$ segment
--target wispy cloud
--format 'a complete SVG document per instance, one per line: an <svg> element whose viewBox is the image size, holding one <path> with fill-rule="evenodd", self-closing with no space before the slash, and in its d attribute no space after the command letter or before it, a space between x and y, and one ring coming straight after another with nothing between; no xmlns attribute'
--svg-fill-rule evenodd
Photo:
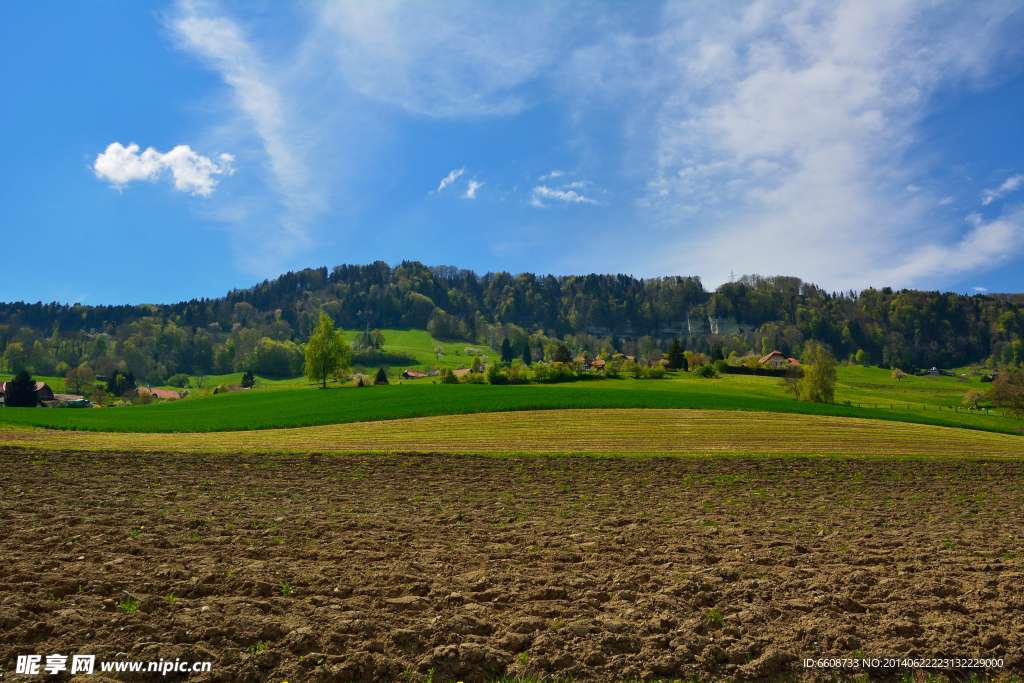
<svg viewBox="0 0 1024 683"><path fill-rule="evenodd" d="M452 170L446 177L442 179L436 191L438 193L451 184L464 173L464 168L460 169Z"/></svg>
<svg viewBox="0 0 1024 683"><path fill-rule="evenodd" d="M541 185L533 188L531 192L531 205L540 208L546 208L550 205L544 203L544 200L551 200L563 202L566 204L581 203L590 204L599 204L596 200L583 196L572 190L554 189L550 188L545 185Z"/></svg>
<svg viewBox="0 0 1024 683"><path fill-rule="evenodd" d="M463 198L472 199L476 199L476 191L486 183L482 182L479 182L474 179L468 180L468 186L466 192L462 196Z"/></svg>
<svg viewBox="0 0 1024 683"><path fill-rule="evenodd" d="M1007 222L977 228L967 236L953 223L938 230L928 212L934 205L914 181L917 171L903 162L903 153L918 136L917 125L930 110L930 98L941 88L965 79L984 78L1014 44L1006 17L1018 11L1011 5L937 5L913 2L881 4L851 1L832 3L759 2L699 7L675 2L665 6L661 32L645 39L614 39L572 63L588 94L609 86L624 101L629 95L650 106L654 173L640 202L666 234L679 234L687 248L667 251L659 270L673 272L702 271L711 282L726 280L731 267L748 272L793 272L838 287L862 287L887 276L902 278L889 284L906 286L919 278L961 271L961 263L978 263L974 257L957 251L966 244L990 245L1013 234ZM726 256L710 241L694 244L692 234L711 232L734 246ZM765 250L764 244L786 244L785 250ZM676 64L672 69L650 69L651 64ZM959 257L945 261L928 257L937 254Z"/></svg>
<svg viewBox="0 0 1024 683"><path fill-rule="evenodd" d="M170 171L175 189L206 197L211 195L218 181L212 177L218 175L230 175L235 171L232 167L234 156L224 153L218 157L219 163L196 153L187 145L178 145L169 152L161 153L151 147L140 153L140 147L132 142L127 148L115 141L102 153L97 156L93 169L98 178L109 180L114 188L121 190L131 182L138 180L155 181L166 171Z"/></svg>
<svg viewBox="0 0 1024 683"><path fill-rule="evenodd" d="M1001 184L998 188L985 190L982 194L982 205L989 205L995 200L1003 196L1020 188L1024 182L1024 174L1018 174L1009 178Z"/></svg>
<svg viewBox="0 0 1024 683"><path fill-rule="evenodd" d="M542 182L551 179L563 176L565 171L557 170L553 170L548 173L544 175L538 177L538 181Z"/></svg>
<svg viewBox="0 0 1024 683"><path fill-rule="evenodd" d="M946 196L937 203L941 206L945 206L950 204L954 202L954 198L951 196Z"/></svg>
<svg viewBox="0 0 1024 683"><path fill-rule="evenodd" d="M573 11L572 7L546 4L336 2L320 4L319 22L334 35L333 50L341 73L351 88L369 98L395 105L411 112L433 117L513 115L530 106L523 86L546 73L562 50L562 35Z"/></svg>
<svg viewBox="0 0 1024 683"><path fill-rule="evenodd" d="M979 292L983 293L988 291L988 289L984 287L979 287L975 286L977 287L972 287L973 290Z"/></svg>

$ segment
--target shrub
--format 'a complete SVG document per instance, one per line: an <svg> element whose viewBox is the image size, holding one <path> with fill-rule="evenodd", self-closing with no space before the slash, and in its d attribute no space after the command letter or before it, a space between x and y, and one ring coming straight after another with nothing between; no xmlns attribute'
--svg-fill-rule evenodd
<svg viewBox="0 0 1024 683"><path fill-rule="evenodd" d="M460 383L467 384L485 384L486 380L485 375L481 372L470 372L463 375L459 380Z"/></svg>
<svg viewBox="0 0 1024 683"><path fill-rule="evenodd" d="M440 370L438 377L441 384L459 384L459 379L450 368L445 367Z"/></svg>
<svg viewBox="0 0 1024 683"><path fill-rule="evenodd" d="M713 364L716 371L720 374L725 374L729 366L728 362L723 359L715 360Z"/></svg>
<svg viewBox="0 0 1024 683"><path fill-rule="evenodd" d="M639 366L636 372L635 379L661 379L665 377L667 373L664 367L660 364L652 367Z"/></svg>
<svg viewBox="0 0 1024 683"><path fill-rule="evenodd" d="M706 378L715 378L719 376L714 366L710 364L706 364L698 367L693 371L696 376Z"/></svg>
<svg viewBox="0 0 1024 683"><path fill-rule="evenodd" d="M184 373L179 373L170 377L167 381L167 385L181 388L190 387L190 376Z"/></svg>
<svg viewBox="0 0 1024 683"><path fill-rule="evenodd" d="M501 385L508 384L508 376L501 371L497 363L493 363L488 366L486 375L488 383L495 385Z"/></svg>

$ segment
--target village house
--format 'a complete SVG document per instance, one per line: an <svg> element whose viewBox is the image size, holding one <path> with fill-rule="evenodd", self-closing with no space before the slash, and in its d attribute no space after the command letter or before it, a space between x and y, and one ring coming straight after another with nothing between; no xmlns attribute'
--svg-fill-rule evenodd
<svg viewBox="0 0 1024 683"><path fill-rule="evenodd" d="M401 376L404 379L416 379L428 377L427 373L410 369L403 372Z"/></svg>
<svg viewBox="0 0 1024 683"><path fill-rule="evenodd" d="M767 367L775 369L783 368L789 366L798 366L801 364L795 359L786 357L779 351L775 350L759 359L759 363Z"/></svg>

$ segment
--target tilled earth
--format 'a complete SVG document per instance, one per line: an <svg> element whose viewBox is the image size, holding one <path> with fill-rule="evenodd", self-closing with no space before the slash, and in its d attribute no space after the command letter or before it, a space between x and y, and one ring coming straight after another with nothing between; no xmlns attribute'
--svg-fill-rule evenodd
<svg viewBox="0 0 1024 683"><path fill-rule="evenodd" d="M93 453L0 449L0 665L10 680L63 680L67 674L20 677L14 673L18 655L94 654L98 661L212 661L212 671L188 676L189 681L481 681L493 677L597 680L814 678L836 674L803 668L804 658L901 656L1003 659L1003 667L986 673L1003 677L1024 675L1024 554L1019 540L1024 464L1014 462L784 458L509 458L439 455L301 456ZM116 680L183 680L186 674L121 673ZM986 671L938 667L926 671L950 677ZM873 678L896 677L898 668L882 666L867 672Z"/></svg>

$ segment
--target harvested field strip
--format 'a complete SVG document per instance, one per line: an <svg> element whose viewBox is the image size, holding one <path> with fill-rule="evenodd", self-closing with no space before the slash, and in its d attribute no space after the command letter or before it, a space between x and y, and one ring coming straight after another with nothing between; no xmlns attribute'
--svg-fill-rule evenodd
<svg viewBox="0 0 1024 683"><path fill-rule="evenodd" d="M212 433L140 434L22 430L0 430L0 444L60 449L118 449L196 452L238 452L261 451L324 452L553 453L710 455L719 454L779 455L783 454L892 457L973 456L1016 458L1024 456L1024 439L1009 435L932 426L853 418L722 411L638 410L590 410L532 411L441 416L311 427Z"/></svg>

